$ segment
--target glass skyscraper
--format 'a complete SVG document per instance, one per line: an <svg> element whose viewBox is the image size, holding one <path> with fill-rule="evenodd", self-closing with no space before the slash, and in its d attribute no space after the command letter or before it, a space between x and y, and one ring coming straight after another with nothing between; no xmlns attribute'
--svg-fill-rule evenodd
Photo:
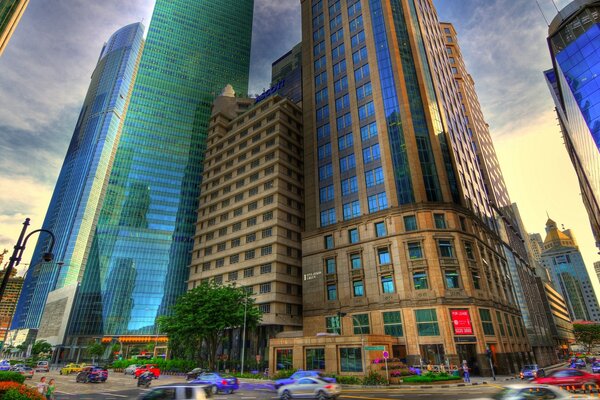
<svg viewBox="0 0 600 400"><path fill-rule="evenodd" d="M3 0L0 4L0 55L2 54L19 21L23 14L30 0Z"/></svg>
<svg viewBox="0 0 600 400"><path fill-rule="evenodd" d="M600 77L600 51L600 2L592 0L575 0L560 11L550 24L548 42L554 68L544 73L555 103L566 147L578 177L583 200L597 244L600 248Z"/></svg>
<svg viewBox="0 0 600 400"><path fill-rule="evenodd" d="M178 296L185 291L196 220L205 141L213 98L228 83L242 93L247 93L248 83L253 7L253 0L157 0L155 7L130 104L99 219L68 332L71 337L128 335L132 336L156 334L155 321L157 316L165 314Z"/></svg>
<svg viewBox="0 0 600 400"><path fill-rule="evenodd" d="M88 244L92 237L99 210L121 131L123 118L126 112L143 46L144 25L135 23L117 30L103 47L89 86L43 225L44 229L52 230L56 237L54 263L44 263L41 256L47 248L49 237L42 235L38 241L27 274L13 323L12 329L38 328L49 292L55 288L77 284L88 254ZM64 263L58 277L57 260Z"/></svg>

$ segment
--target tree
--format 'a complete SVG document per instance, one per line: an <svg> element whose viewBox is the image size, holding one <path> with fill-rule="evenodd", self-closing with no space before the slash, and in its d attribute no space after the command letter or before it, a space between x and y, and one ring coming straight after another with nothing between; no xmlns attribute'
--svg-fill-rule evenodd
<svg viewBox="0 0 600 400"><path fill-rule="evenodd" d="M93 365L95 363L95 359L96 357L100 357L104 354L105 350L105 346L104 346L100 343L94 342L92 342L88 345L87 350L88 354L92 357L92 361Z"/></svg>
<svg viewBox="0 0 600 400"><path fill-rule="evenodd" d="M261 320L262 314L246 290L240 287L219 285L213 282L208 282L200 285L178 298L173 308L172 315L159 317L160 331L167 334L173 346L180 351L185 352L196 359L199 354L203 342L206 346L209 368L214 369L216 362L217 350L226 330L243 327L244 321L244 316L246 312L246 328L251 329L256 327Z"/></svg>
<svg viewBox="0 0 600 400"><path fill-rule="evenodd" d="M590 353L595 346L600 344L600 324L588 323L590 324L573 324L575 340L577 343L585 347L586 352Z"/></svg>
<svg viewBox="0 0 600 400"><path fill-rule="evenodd" d="M34 343L32 347L31 353L35 356L37 356L42 353L51 353L52 351L52 345L44 340L39 340Z"/></svg>

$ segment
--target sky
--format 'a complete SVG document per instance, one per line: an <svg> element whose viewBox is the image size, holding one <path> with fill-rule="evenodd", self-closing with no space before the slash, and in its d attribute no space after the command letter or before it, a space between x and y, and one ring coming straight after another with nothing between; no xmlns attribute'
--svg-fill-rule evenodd
<svg viewBox="0 0 600 400"><path fill-rule="evenodd" d="M0 61L0 248L12 250L26 216L31 218L31 230L41 227L56 180L98 57L103 44L115 30L132 22L142 21L148 26L155 0L54 0L31 2ZM455 25L467 67L474 79L484 114L489 125L512 201L517 203L528 231L543 233L547 214L559 224L574 230L598 294L599 286L592 267L593 262L599 260L575 174L563 144L550 95L541 71L551 67L546 41L547 26L535 0L434 0L440 19ZM271 63L300 41L300 0L255 0L255 7L250 78L250 93L259 93L269 86ZM551 20L557 13L551 0L538 0L547 19ZM33 240L27 247L22 265L29 262L34 245ZM560 10L570 0L554 0Z"/></svg>

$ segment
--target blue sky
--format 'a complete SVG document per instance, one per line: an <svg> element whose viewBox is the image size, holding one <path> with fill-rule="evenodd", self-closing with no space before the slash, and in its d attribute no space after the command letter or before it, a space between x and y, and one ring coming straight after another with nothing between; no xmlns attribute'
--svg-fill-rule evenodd
<svg viewBox="0 0 600 400"><path fill-rule="evenodd" d="M34 228L41 224L102 44L119 27L142 19L148 25L155 0L102 0L54 0L31 2L16 32L0 60L0 226L0 247L12 248L24 218L30 216ZM574 229L588 264L598 259L586 214L580 199L578 185L557 127L552 102L540 71L551 67L546 43L547 26L534 0L434 0L441 20L455 24L466 63L474 79L483 109L493 135L512 200L519 204L526 226L531 233L543 231L547 211L558 223ZM300 41L300 0L256 0L251 67L250 93L259 93L269 85L270 63ZM556 13L551 0L539 0L543 11L550 20ZM555 0L560 9L569 0Z"/></svg>

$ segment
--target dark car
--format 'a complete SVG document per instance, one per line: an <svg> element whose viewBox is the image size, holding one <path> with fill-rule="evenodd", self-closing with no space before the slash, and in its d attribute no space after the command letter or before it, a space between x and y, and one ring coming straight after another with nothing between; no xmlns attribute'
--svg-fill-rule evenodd
<svg viewBox="0 0 600 400"><path fill-rule="evenodd" d="M336 383L336 378L322 377L319 371L309 370L304 371L298 371L296 372L288 378L280 379L276 380L274 385L275 389L277 389L282 386L295 383L302 378L309 377L318 378L327 382L332 383Z"/></svg>
<svg viewBox="0 0 600 400"><path fill-rule="evenodd" d="M545 377L540 377L533 380L533 382L541 384L546 384L560 386L575 386L580 387L584 385L595 385L600 384L600 376L576 369L560 369L552 372Z"/></svg>
<svg viewBox="0 0 600 400"><path fill-rule="evenodd" d="M586 361L583 359L577 359L575 362L575 367L578 368L582 369L586 367Z"/></svg>
<svg viewBox="0 0 600 400"><path fill-rule="evenodd" d="M194 368L194 369L186 373L186 380L189 381L195 379L201 374L206 372L210 372L207 369L203 368Z"/></svg>
<svg viewBox="0 0 600 400"><path fill-rule="evenodd" d="M108 372L106 369L98 367L88 366L90 367L84 367L81 372L78 373L76 377L76 382L84 383L95 382L106 382L108 376Z"/></svg>
<svg viewBox="0 0 600 400"><path fill-rule="evenodd" d="M595 361L594 363L593 361L591 368L593 373L600 373L600 361Z"/></svg>
<svg viewBox="0 0 600 400"><path fill-rule="evenodd" d="M32 379L34 375L34 371L33 368L26 366L22 366L17 368L13 370L19 373L25 377L27 379Z"/></svg>
<svg viewBox="0 0 600 400"><path fill-rule="evenodd" d="M540 368L537 364L533 364L529 365L525 365L522 369L520 373L520 378L523 380L529 380L545 376L545 374L544 370Z"/></svg>
<svg viewBox="0 0 600 400"><path fill-rule="evenodd" d="M201 374L195 379L189 383L198 384L209 385L211 389L211 393L216 394L220 392L223 392L227 394L230 394L239 389L239 384L238 379L232 376L215 372L206 372Z"/></svg>

